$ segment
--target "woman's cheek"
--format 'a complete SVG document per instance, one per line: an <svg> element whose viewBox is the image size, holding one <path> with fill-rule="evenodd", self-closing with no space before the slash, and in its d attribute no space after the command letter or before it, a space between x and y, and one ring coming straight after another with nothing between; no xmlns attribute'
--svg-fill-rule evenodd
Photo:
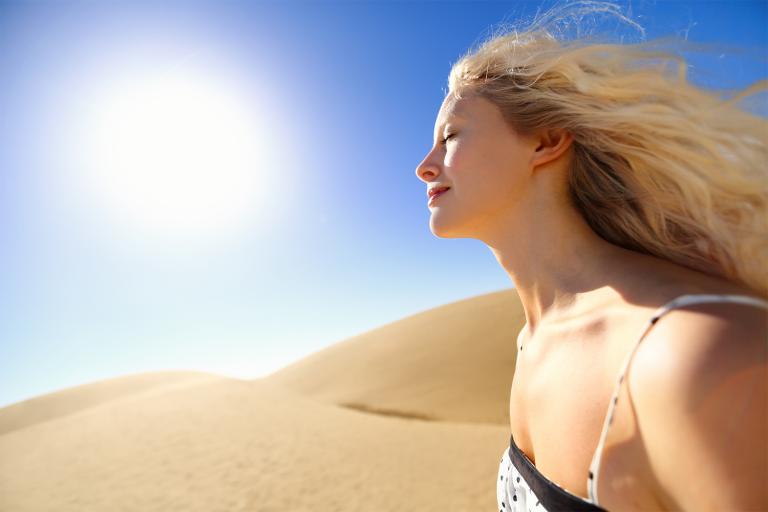
<svg viewBox="0 0 768 512"><path fill-rule="evenodd" d="M460 165L463 158L461 158L461 154L458 150L459 148L458 144L454 143L449 146L446 151L445 160L445 165L453 167Z"/></svg>

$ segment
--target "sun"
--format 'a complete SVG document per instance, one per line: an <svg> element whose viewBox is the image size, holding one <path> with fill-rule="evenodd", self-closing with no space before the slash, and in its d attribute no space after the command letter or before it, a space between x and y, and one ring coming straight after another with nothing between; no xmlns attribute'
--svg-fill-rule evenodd
<svg viewBox="0 0 768 512"><path fill-rule="evenodd" d="M265 203L269 170L274 164L270 157L275 144L261 128L259 115L248 101L233 88L203 75L165 73L138 77L112 87L93 102L83 149L88 156L84 171L87 188L105 212L129 227L165 234L195 234L214 233L229 229L254 217Z"/></svg>

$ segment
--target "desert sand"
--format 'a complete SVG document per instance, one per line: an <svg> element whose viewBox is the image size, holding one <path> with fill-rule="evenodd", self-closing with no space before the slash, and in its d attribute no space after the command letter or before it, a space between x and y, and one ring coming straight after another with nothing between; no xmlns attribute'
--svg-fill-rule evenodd
<svg viewBox="0 0 768 512"><path fill-rule="evenodd" d="M515 357L515 337L524 320L516 292L508 290L461 301L420 313L330 346L266 377L248 381L192 372L165 372L121 377L52 393L0 409L0 510L5 512L38 511L486 511L495 510L495 481L499 459L509 440L507 404Z"/></svg>

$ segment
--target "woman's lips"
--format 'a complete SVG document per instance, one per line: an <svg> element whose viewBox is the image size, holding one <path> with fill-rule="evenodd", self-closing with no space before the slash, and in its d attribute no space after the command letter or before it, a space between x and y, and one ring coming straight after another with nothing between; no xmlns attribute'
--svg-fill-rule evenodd
<svg viewBox="0 0 768 512"><path fill-rule="evenodd" d="M428 201L428 206L432 206L437 199L451 189L447 188L445 189L440 191L430 197Z"/></svg>

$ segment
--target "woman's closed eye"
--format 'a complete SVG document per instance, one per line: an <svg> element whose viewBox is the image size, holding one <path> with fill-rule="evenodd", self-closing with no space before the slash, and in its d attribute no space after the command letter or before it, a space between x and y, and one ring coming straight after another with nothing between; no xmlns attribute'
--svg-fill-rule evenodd
<svg viewBox="0 0 768 512"><path fill-rule="evenodd" d="M456 133L448 133L442 138L441 143L444 144L456 137Z"/></svg>

